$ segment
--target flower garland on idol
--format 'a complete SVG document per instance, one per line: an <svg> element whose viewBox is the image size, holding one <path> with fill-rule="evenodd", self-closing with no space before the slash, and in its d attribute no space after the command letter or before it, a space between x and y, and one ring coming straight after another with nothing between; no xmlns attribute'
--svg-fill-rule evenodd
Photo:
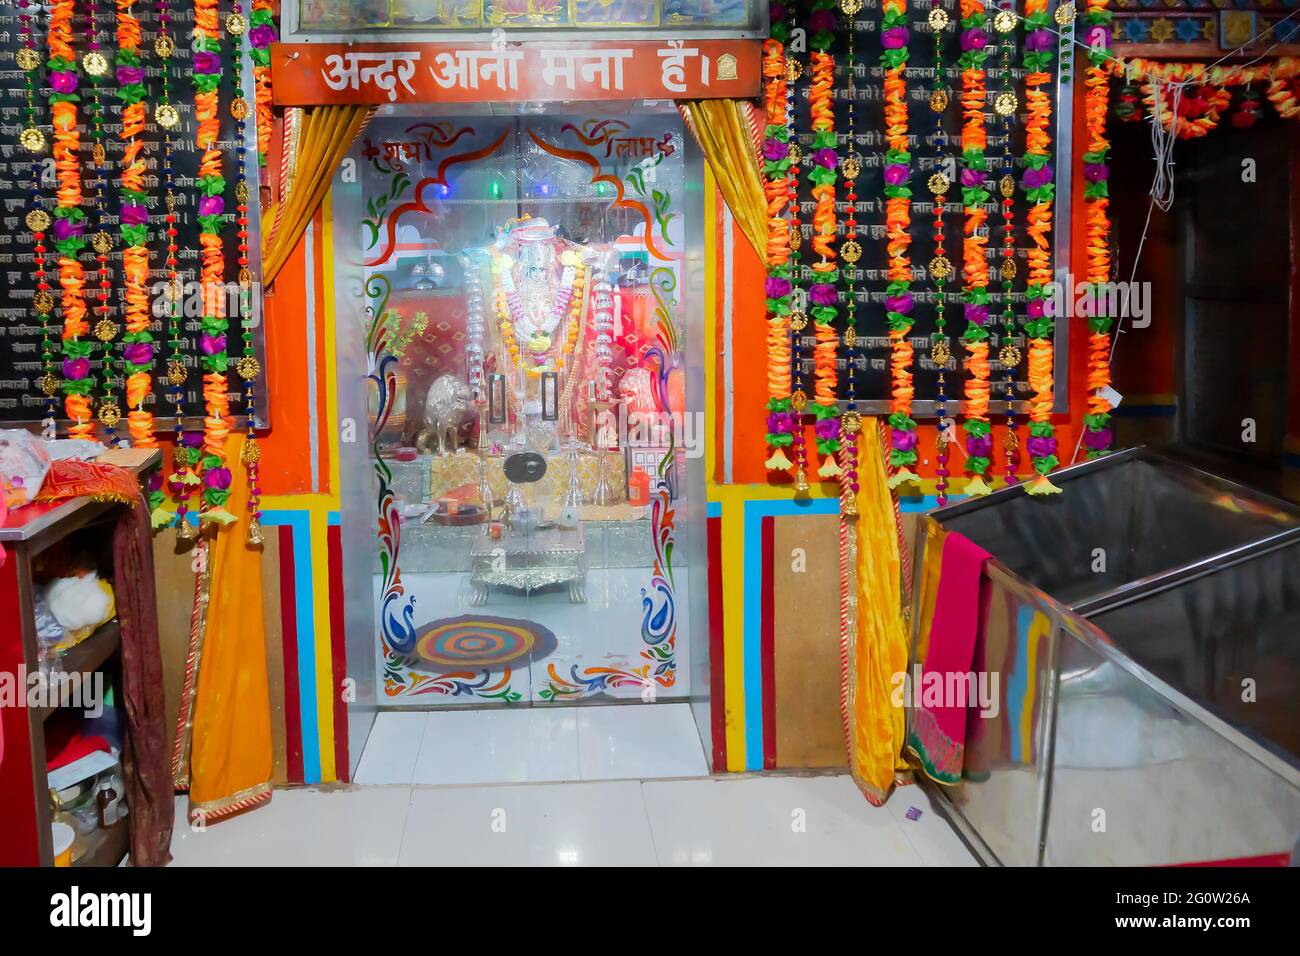
<svg viewBox="0 0 1300 956"><path fill-rule="evenodd" d="M198 519L207 527L230 524L236 518L225 508L232 476L224 458L230 426L227 341L228 322L224 314L225 255L221 231L225 223L224 194L226 186L219 143L219 89L222 72L221 49L216 0L194 0L194 47L192 74L195 96L196 144L202 152L196 183L199 194L197 218L199 224L201 297L200 344L205 412L202 457L202 507Z"/></svg>
<svg viewBox="0 0 1300 956"><path fill-rule="evenodd" d="M1109 105L1109 73L1106 67L1111 17L1108 0L1087 0L1085 42L1088 47L1089 64L1085 74L1085 121L1087 133L1086 151L1082 157L1085 182L1084 202L1087 233L1087 282L1094 284L1097 294L1111 278L1110 225L1108 214L1108 141L1106 137L1106 116ZM1082 439L1089 458L1106 454L1112 442L1110 401L1102 394L1110 386L1111 316L1093 315L1087 318L1089 330L1087 376L1088 397ZM1098 294L1093 297L1096 303L1106 302L1106 296Z"/></svg>
<svg viewBox="0 0 1300 956"><path fill-rule="evenodd" d="M964 210L963 261L963 300L967 324L962 337L967 354L966 367L964 421L967 481L965 492L971 496L982 496L992 491L985 479L989 469L992 444L989 417L989 277L984 226L988 216L982 205L991 197L986 185L987 167L984 151L987 143L986 118L986 74L983 68L990 37L985 30L988 18L982 0L960 0L962 52L957 63L961 69L962 151L961 191Z"/></svg>
<svg viewBox="0 0 1300 956"><path fill-rule="evenodd" d="M125 144L121 160L119 233L122 241L122 264L125 300L123 318L125 329L121 358L126 379L125 386L128 431L134 446L156 448L153 415L144 407L152 387L151 372L154 360L153 338L150 332L151 318L147 289L149 276L147 185L143 135L147 119L145 77L141 56L142 30L134 11L136 0L116 0L117 20L116 33L118 49L116 59L117 96L122 105L120 138Z"/></svg>
<svg viewBox="0 0 1300 956"><path fill-rule="evenodd" d="M39 121L36 92L40 85L37 74L43 61L38 49L34 28L36 17L29 12L33 3L28 0L18 0L19 18L19 48L16 53L16 63L24 72L24 125L19 135L19 144L30 154L29 173L29 195L34 203L23 220L32 234L34 271L36 284L31 307L41 326L41 375L39 386L45 398L43 432L51 435L55 426L56 404L55 396L61 386L54 369L54 350L50 335L50 315L55 303L46 266L46 236L52 220L36 199L40 192L40 167L39 154L46 148L47 140Z"/></svg>
<svg viewBox="0 0 1300 956"><path fill-rule="evenodd" d="M831 53L837 21L834 11L835 0L813 0L807 27L809 35L811 78L809 89L811 128L813 132L811 163L808 178L815 204L811 245L820 260L812 264L815 280L808 293L816 340L814 351L814 397L807 407L815 417L818 452L823 458L817 475L823 479L835 479L842 473L835 458L840 446L840 424L836 393L838 384L838 338L833 323L838 314L839 297L835 245L837 234L837 221L835 205L838 157L833 100L835 61Z"/></svg>
<svg viewBox="0 0 1300 956"><path fill-rule="evenodd" d="M911 211L909 128L906 75L909 35L906 0L883 0L881 30L886 153L884 160L884 193L887 277L885 306L891 352L890 361L891 398L889 424L891 428L890 475L888 482L890 489L920 479L912 469L917 461L917 425L911 414L914 395L912 370L913 348L908 337L912 329L911 261L909 256Z"/></svg>
<svg viewBox="0 0 1300 956"><path fill-rule="evenodd" d="M1033 394L1029 400L1029 436L1026 445L1036 477L1025 488L1030 495L1059 494L1060 490L1047 476L1058 465L1057 444L1051 419L1053 400L1053 346L1054 322L1047 309L1046 288L1052 279L1050 242L1054 188L1050 151L1051 96L1043 89L1051 82L1053 36L1048 23L1047 0L1026 0L1024 26L1026 31L1022 61L1026 71L1026 148L1021 183L1027 202L1028 267L1027 272L1025 332L1028 338L1028 381Z"/></svg>
<svg viewBox="0 0 1300 956"><path fill-rule="evenodd" d="M47 39L54 163L57 187L52 229L54 247L58 254L58 279L61 291L64 409L71 422L68 433L72 439L94 440L90 394L95 384L89 373L93 343L82 339L89 331L85 291L85 273L77 257L84 247L85 211L81 208L83 202L79 152L80 146L77 112L79 80L72 42L73 0L55 0L51 5Z"/></svg>
<svg viewBox="0 0 1300 956"><path fill-rule="evenodd" d="M768 222L765 256L767 272L765 289L768 320L767 345L768 428L766 439L771 453L765 464L770 471L788 471L793 465L785 451L794 443L795 417L791 410L791 354L790 345L791 279L789 224L785 215L791 201L788 184L790 166L789 85L785 47L788 31L784 18L785 11L778 6L771 10L771 37L763 42L762 52L765 128L763 148L763 170Z"/></svg>

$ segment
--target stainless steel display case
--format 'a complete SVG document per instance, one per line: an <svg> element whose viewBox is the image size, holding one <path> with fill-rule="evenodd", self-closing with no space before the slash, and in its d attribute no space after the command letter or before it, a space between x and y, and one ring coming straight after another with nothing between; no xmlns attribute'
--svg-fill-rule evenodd
<svg viewBox="0 0 1300 956"><path fill-rule="evenodd" d="M965 782L956 788L935 786L942 807L985 862L1012 865L1154 865L1243 859L1287 852L1300 832L1300 531L1300 510L1142 448L1070 468L1052 477L1065 493L1043 502L1014 487L925 516L918 539L918 583L926 542L940 529L963 534L993 554L986 571L984 638L973 669L999 672L996 717L987 728L976 718L968 727Z"/></svg>

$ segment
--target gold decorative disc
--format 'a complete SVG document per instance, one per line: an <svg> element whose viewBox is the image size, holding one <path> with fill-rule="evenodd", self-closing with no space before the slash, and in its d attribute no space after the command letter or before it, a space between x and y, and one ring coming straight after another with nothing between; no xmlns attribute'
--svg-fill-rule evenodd
<svg viewBox="0 0 1300 956"><path fill-rule="evenodd" d="M790 326L793 331L801 331L806 328L808 320L806 313L796 310L791 312L790 317Z"/></svg>
<svg viewBox="0 0 1300 956"><path fill-rule="evenodd" d="M937 88L931 92L929 100L929 105L932 111L938 113L943 112L947 108L949 101L949 96L947 91L942 88Z"/></svg>
<svg viewBox="0 0 1300 956"><path fill-rule="evenodd" d="M174 44L169 35L161 33L156 36L154 43L154 51L156 55L162 58L170 57L174 51Z"/></svg>
<svg viewBox="0 0 1300 956"><path fill-rule="evenodd" d="M85 54L82 61L83 68L89 76L98 78L106 75L109 71L110 65L106 56L98 51L92 51Z"/></svg>
<svg viewBox="0 0 1300 956"><path fill-rule="evenodd" d="M46 373L39 381L41 391L47 396L53 396L58 392L60 385L59 380L53 373Z"/></svg>
<svg viewBox="0 0 1300 956"><path fill-rule="evenodd" d="M48 213L41 209L34 209L29 211L25 219L26 224L29 229L34 232L42 232L46 230L51 223L51 218Z"/></svg>
<svg viewBox="0 0 1300 956"><path fill-rule="evenodd" d="M802 160L803 156L801 148L796 142L789 143L787 156L791 164L799 164Z"/></svg>
<svg viewBox="0 0 1300 956"><path fill-rule="evenodd" d="M848 180L855 180L859 175L861 171L861 163L859 158L855 155L849 155L844 158L841 163L841 174Z"/></svg>
<svg viewBox="0 0 1300 956"><path fill-rule="evenodd" d="M184 384L187 379L188 373L184 363L178 360L172 360L168 362L167 371L167 381L174 386L179 386Z"/></svg>
<svg viewBox="0 0 1300 956"><path fill-rule="evenodd" d="M180 114L176 107L169 103L164 103L157 106L155 113L155 119L158 125L166 129L173 129L180 125Z"/></svg>
<svg viewBox="0 0 1300 956"><path fill-rule="evenodd" d="M1015 279L1018 269L1015 259L1012 257L1007 257L1003 259L1001 267L1001 275L1004 280L1010 281Z"/></svg>
<svg viewBox="0 0 1300 956"><path fill-rule="evenodd" d="M232 36L240 36L247 30L247 23L244 17L237 13L231 13L225 20L225 27L228 34Z"/></svg>
<svg viewBox="0 0 1300 956"><path fill-rule="evenodd" d="M843 260L850 264L854 264L860 260L862 253L862 248L856 240L850 239L842 244L840 248L840 255Z"/></svg>
<svg viewBox="0 0 1300 956"><path fill-rule="evenodd" d="M799 413L803 412L807 405L807 395L801 388L792 393L791 398L791 406L794 411Z"/></svg>
<svg viewBox="0 0 1300 956"><path fill-rule="evenodd" d="M19 141L23 148L31 152L40 152L44 150L46 143L46 139L44 133L35 126L26 128L20 132Z"/></svg>
<svg viewBox="0 0 1300 956"><path fill-rule="evenodd" d="M1006 198L1010 198L1014 196L1016 186L1016 182L1014 178L1010 173L1002 177L999 181L999 189L1002 195Z"/></svg>
<svg viewBox="0 0 1300 956"><path fill-rule="evenodd" d="M863 0L840 0L840 9L846 15L851 16L860 12L863 6Z"/></svg>
<svg viewBox="0 0 1300 956"><path fill-rule="evenodd" d="M994 105L994 109L997 114L1003 116L1010 116L1015 113L1018 105L1018 100L1014 93L1008 92L1002 92L995 98Z"/></svg>
<svg viewBox="0 0 1300 956"><path fill-rule="evenodd" d="M1015 345L1003 345L999 352L999 361L1004 368L1017 368L1021 360L1021 352Z"/></svg>
<svg viewBox="0 0 1300 956"><path fill-rule="evenodd" d="M243 120L248 116L249 110L247 101L242 97L237 97L231 102L230 109L231 116L237 120Z"/></svg>
<svg viewBox="0 0 1300 956"><path fill-rule="evenodd" d="M844 434L850 436L858 434L861 430L861 417L859 413L855 411L846 411L841 418L841 429Z"/></svg>
<svg viewBox="0 0 1300 956"><path fill-rule="evenodd" d="M169 191L165 197L165 205L168 213L175 213L175 197L173 193Z"/></svg>
<svg viewBox="0 0 1300 956"><path fill-rule="evenodd" d="M928 22L931 29L937 32L946 28L950 19L946 11L939 7L931 8L928 17Z"/></svg>
<svg viewBox="0 0 1300 956"><path fill-rule="evenodd" d="M97 416L100 422L108 428L115 428L120 422L122 417L120 409L116 403L112 402L106 402L100 405Z"/></svg>
<svg viewBox="0 0 1300 956"><path fill-rule="evenodd" d="M952 266L950 261L944 256L936 256L930 260L929 267L929 272L932 278L941 280L946 278L952 274Z"/></svg>
<svg viewBox="0 0 1300 956"><path fill-rule="evenodd" d="M791 59L787 61L786 72L786 77L788 82L794 82L802 76L803 68L801 64L798 60Z"/></svg>
<svg viewBox="0 0 1300 956"><path fill-rule="evenodd" d="M996 31L1003 34L1012 32L1016 28L1017 22L1017 18L1015 14L1009 10L1001 10L995 16L993 20L993 25Z"/></svg>
<svg viewBox="0 0 1300 956"><path fill-rule="evenodd" d="M241 453L241 461L246 465L255 463L259 461L261 456L260 447L255 439L249 438L245 443Z"/></svg>
<svg viewBox="0 0 1300 956"><path fill-rule="evenodd" d="M1006 453L1010 454L1014 454L1019 447L1019 438L1016 432L1008 430L1004 433L1003 446Z"/></svg>
<svg viewBox="0 0 1300 956"><path fill-rule="evenodd" d="M106 318L100 320L95 326L93 330L96 338L102 342L108 342L115 338L119 330L118 324Z"/></svg>
<svg viewBox="0 0 1300 956"><path fill-rule="evenodd" d="M25 47L18 50L16 57L16 64L22 69L26 71L30 71L39 67L41 62L40 56L35 49Z"/></svg>
<svg viewBox="0 0 1300 956"><path fill-rule="evenodd" d="M241 287L248 288L252 283L253 279L251 269L245 266L240 268L238 275L238 281Z"/></svg>
<svg viewBox="0 0 1300 956"><path fill-rule="evenodd" d="M94 251L100 254L107 254L112 248L112 237L107 231L101 230L93 234L91 238L91 244Z"/></svg>
<svg viewBox="0 0 1300 956"><path fill-rule="evenodd" d="M800 229L795 228L790 231L788 239L789 243L791 249L796 251L800 249L802 245L802 233Z"/></svg>
<svg viewBox="0 0 1300 956"><path fill-rule="evenodd" d="M939 367L946 367L951 358L951 351L946 341L940 341L933 345L930 352L930 358L932 363Z"/></svg>
<svg viewBox="0 0 1300 956"><path fill-rule="evenodd" d="M241 180L236 184L235 193L236 201L241 204L246 203L249 197L248 185L246 180Z"/></svg>
<svg viewBox="0 0 1300 956"><path fill-rule="evenodd" d="M260 371L260 364L256 358L251 356L243 356L235 364L236 373L242 378L248 381L256 378Z"/></svg>
<svg viewBox="0 0 1300 956"><path fill-rule="evenodd" d="M853 348L857 347L858 337L855 326L850 325L845 330L842 337L843 345L847 348Z"/></svg>
<svg viewBox="0 0 1300 956"><path fill-rule="evenodd" d="M92 160L96 166L101 166L105 163L106 154L103 144L96 142L92 148Z"/></svg>
<svg viewBox="0 0 1300 956"><path fill-rule="evenodd" d="M40 315L48 315L53 309L55 302L53 294L47 290L37 290L33 297L33 308L36 313Z"/></svg>
<svg viewBox="0 0 1300 956"><path fill-rule="evenodd" d="M1067 0L1067 2L1060 4L1054 12L1054 19L1057 24L1063 26L1072 23L1076 16L1076 7L1073 0Z"/></svg>
<svg viewBox="0 0 1300 956"><path fill-rule="evenodd" d="M931 192L935 195L941 195L947 192L951 184L947 176L942 172L932 174L927 184Z"/></svg>

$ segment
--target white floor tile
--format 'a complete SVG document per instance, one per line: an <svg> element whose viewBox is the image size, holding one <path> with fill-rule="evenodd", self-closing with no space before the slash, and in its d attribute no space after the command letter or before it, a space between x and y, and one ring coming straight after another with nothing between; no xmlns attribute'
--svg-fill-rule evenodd
<svg viewBox="0 0 1300 956"><path fill-rule="evenodd" d="M682 781L645 782L643 790L660 865L921 865L923 861L888 809L870 807L847 775L810 777L778 776Z"/></svg>
<svg viewBox="0 0 1300 956"><path fill-rule="evenodd" d="M562 781L579 779L578 742L578 721L575 708L509 708L429 712L422 745L415 765L413 781L418 785Z"/></svg>
<svg viewBox="0 0 1300 956"><path fill-rule="evenodd" d="M366 785L411 784L429 714L425 712L407 712L385 711L377 714L353 782Z"/></svg>
<svg viewBox="0 0 1300 956"><path fill-rule="evenodd" d="M904 835L920 855L926 866L979 866L978 862L949 824L934 807L926 791L918 785L895 788L885 805L896 820ZM908 811L921 811L916 819L908 819Z"/></svg>
<svg viewBox="0 0 1300 956"><path fill-rule="evenodd" d="M579 770L583 780L634 779L670 777L708 776L708 770L698 733L688 704L629 704L613 706L591 706L576 709L578 715Z"/></svg>
<svg viewBox="0 0 1300 956"><path fill-rule="evenodd" d="M270 803L200 831L191 830L185 823L186 798L177 798L177 820L172 843L173 865L181 866L391 866L396 864L411 793L410 787L373 787L332 790L298 789L276 791Z"/></svg>
<svg viewBox="0 0 1300 956"><path fill-rule="evenodd" d="M655 855L639 782L606 782L507 787L414 788L398 865L655 865Z"/></svg>

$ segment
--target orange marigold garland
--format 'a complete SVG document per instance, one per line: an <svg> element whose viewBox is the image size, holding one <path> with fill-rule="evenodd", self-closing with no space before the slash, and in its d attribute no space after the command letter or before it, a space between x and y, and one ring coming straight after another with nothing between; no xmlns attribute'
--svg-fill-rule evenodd
<svg viewBox="0 0 1300 956"><path fill-rule="evenodd" d="M252 0L248 36L250 46L249 55L252 61L255 92L255 121L259 163L264 165L266 160L266 150L270 147L272 130L272 91L269 47L277 38L274 22L274 6L272 0Z"/></svg>
<svg viewBox="0 0 1300 956"><path fill-rule="evenodd" d="M1107 300L1102 286L1111 280L1110 223L1108 215L1108 141L1106 137L1106 118L1109 105L1109 73L1106 67L1110 34L1111 12L1107 8L1110 0L1087 0L1085 42L1088 48L1089 65L1086 71L1085 121L1087 133L1086 151L1082 157L1085 186L1084 200L1087 231L1087 282L1094 286L1093 302L1100 304ZM1089 330L1087 377L1088 399L1082 439L1089 458L1105 455L1113 442L1110 424L1112 405L1103 393L1110 385L1111 317L1098 313L1087 318Z"/></svg>
<svg viewBox="0 0 1300 956"><path fill-rule="evenodd" d="M767 343L768 428L766 437L771 453L765 464L769 470L787 471L794 466L785 451L794 444L795 416L791 410L791 360L790 335L791 293L790 237L786 211L791 200L788 182L790 167L789 86L784 44L788 33L784 20L774 18L771 25L772 37L763 43L764 104L766 124L763 151L764 188L767 202L768 232L765 253L767 276L765 287L768 320Z"/></svg>
<svg viewBox="0 0 1300 956"><path fill-rule="evenodd" d="M1029 400L1029 436L1026 446L1036 476L1025 488L1030 495L1060 493L1047 476L1059 463L1051 416L1054 399L1053 348L1054 321L1047 309L1047 285L1052 282L1052 259L1050 245L1054 188L1050 151L1051 98L1044 88L1052 82L1051 68L1054 38L1049 26L1046 0L1026 0L1024 24L1026 32L1022 62L1026 70L1026 149L1021 183L1028 205L1026 216L1029 241L1025 331L1029 341L1027 372L1032 395Z"/></svg>
<svg viewBox="0 0 1300 956"><path fill-rule="evenodd" d="M224 458L230 427L227 342L228 321L225 315L225 255L221 232L228 218L224 210L225 181L219 139L218 91L222 74L221 47L216 0L195 0L192 82L195 89L196 142L202 153L197 177L201 299L200 344L205 409L202 465L202 509L198 517L204 526L227 525L236 519L226 508L232 476Z"/></svg>
<svg viewBox="0 0 1300 956"><path fill-rule="evenodd" d="M146 93L141 55L142 31L134 12L136 0L116 0L118 50L116 57L117 96L122 102L120 138L125 144L121 162L121 202L119 231L123 242L122 256L125 302L122 359L125 381L128 433L137 447L155 448L153 415L144 407L152 386L151 371L154 360L154 341L150 331L151 317L147 291L149 274L147 187L142 135L146 124Z"/></svg>
<svg viewBox="0 0 1300 956"><path fill-rule="evenodd" d="M883 170L886 250L886 316L890 346L890 449L888 463L892 472L888 483L891 488L920 480L912 469L917 461L917 425L911 414L914 392L912 369L913 349L909 336L913 326L912 311L910 244L911 208L909 126L906 77L909 37L906 0L883 0L881 30L886 154Z"/></svg>
<svg viewBox="0 0 1300 956"><path fill-rule="evenodd" d="M89 369L93 343L81 337L89 332L85 291L85 273L77 257L85 245L79 133L77 115L79 78L72 43L73 0L56 0L51 4L47 40L54 161L57 187L52 229L53 245L58 254L58 279L61 290L64 407L70 423L68 434L73 439L94 440L90 394L95 384Z"/></svg>
<svg viewBox="0 0 1300 956"><path fill-rule="evenodd" d="M834 246L837 237L836 190L838 157L833 106L835 63L831 53L837 21L834 11L836 0L813 0L806 26L809 36L811 79L809 87L810 125L813 132L811 162L808 178L815 203L811 246L820 259L811 266L816 280L809 288L808 298L815 331L814 362L814 400L806 406L814 414L818 451L823 458L817 475L824 479L836 479L842 472L835 458L840 446L840 425L837 401L839 338L834 327L839 302L837 256Z"/></svg>
<svg viewBox="0 0 1300 956"><path fill-rule="evenodd" d="M990 466L992 442L989 415L989 306L986 221L988 216L983 206L991 196L986 186L987 164L984 152L988 140L985 127L987 90L984 66L990 39L986 29L988 17L982 0L960 0L962 53L958 60L962 82L962 161L961 182L964 211L963 262L964 293L962 297L967 325L962 337L967 354L963 429L966 435L966 470L970 476L964 491L971 496L987 495L992 490L985 479Z"/></svg>

